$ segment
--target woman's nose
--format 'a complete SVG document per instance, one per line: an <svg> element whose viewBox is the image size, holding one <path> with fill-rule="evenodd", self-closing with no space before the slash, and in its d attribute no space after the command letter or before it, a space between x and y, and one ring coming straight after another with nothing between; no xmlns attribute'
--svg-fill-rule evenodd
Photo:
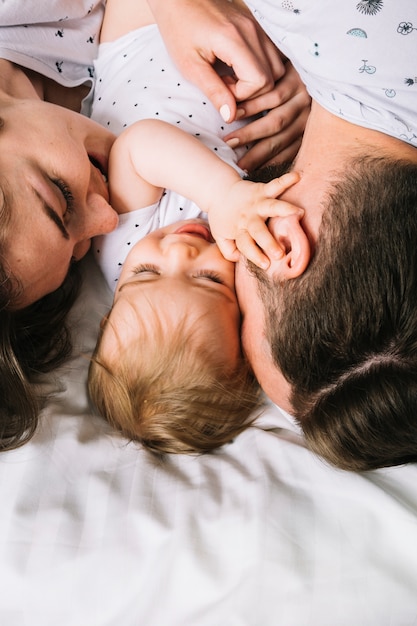
<svg viewBox="0 0 417 626"><path fill-rule="evenodd" d="M116 227L118 223L118 215L104 197L97 193L90 193L87 198L87 202L84 213L83 233L80 233L79 239L90 239L93 237L106 234L113 231Z"/></svg>
<svg viewBox="0 0 417 626"><path fill-rule="evenodd" d="M73 256L75 260L79 260L86 254L90 247L92 238L99 235L103 235L113 231L116 227L118 223L118 215L116 212L100 194L95 193L91 193L88 197L77 226L76 235L76 241L73 251Z"/></svg>

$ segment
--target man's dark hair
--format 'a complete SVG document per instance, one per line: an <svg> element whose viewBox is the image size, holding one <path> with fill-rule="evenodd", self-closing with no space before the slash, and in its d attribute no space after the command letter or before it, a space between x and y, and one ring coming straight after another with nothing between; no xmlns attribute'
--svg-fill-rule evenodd
<svg viewBox="0 0 417 626"><path fill-rule="evenodd" d="M309 447L334 465L351 470L365 470L417 461L417 165L407 161L367 156L353 159L347 170L332 187L321 223L314 255L305 273L299 277L282 283L269 281L261 272L255 272L266 313L266 332L274 362L292 386L291 402L294 414L303 429Z"/></svg>

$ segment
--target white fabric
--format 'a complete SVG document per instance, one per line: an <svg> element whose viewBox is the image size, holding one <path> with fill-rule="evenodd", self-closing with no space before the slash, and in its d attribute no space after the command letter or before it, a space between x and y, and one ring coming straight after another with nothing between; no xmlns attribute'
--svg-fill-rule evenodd
<svg viewBox="0 0 417 626"><path fill-rule="evenodd" d="M198 88L183 78L169 57L156 25L150 25L131 32L112 42L100 44L98 58L95 63L95 74L97 82L92 105L91 118L118 134L137 120L148 118L160 119L170 123L197 137L220 157L232 166L242 175L242 171L237 167L237 160L248 147L234 151L222 139L227 133L242 126L243 122L226 125L215 108ZM170 190L166 190L159 204L137 210L132 214L121 215L118 228L110 234L96 238L93 243L94 253L110 287L114 290L126 257L136 242L157 228L171 224L181 219L205 217L194 203Z"/></svg>
<svg viewBox="0 0 417 626"><path fill-rule="evenodd" d="M240 128L244 122L225 123L215 108L203 93L194 85L184 79L169 57L156 25L149 25L126 34L113 42L100 44L98 58L95 63L95 72L97 81L92 109L91 117L111 130L117 135L127 126L140 119L148 118L161 119L179 127L190 134L194 134L209 147L225 160L232 163L239 170L236 165L238 159L243 155L248 147L242 146L236 153L221 139L234 130Z"/></svg>
<svg viewBox="0 0 417 626"><path fill-rule="evenodd" d="M417 146L417 87L416 66L417 44L417 3L413 0L363 0L356 2L325 0L284 0L278 4L276 0L244 0L274 42L291 60L299 72L311 96L329 111L354 123L386 133Z"/></svg>
<svg viewBox="0 0 417 626"><path fill-rule="evenodd" d="M93 62L97 55L99 35L104 9L105 0L51 0L45 3L34 0L17 1L13 0L1 0L0 5L0 57L42 74L67 87L77 86L84 83L93 86L94 78ZM88 101L85 102L82 113L88 113Z"/></svg>
<svg viewBox="0 0 417 626"><path fill-rule="evenodd" d="M71 317L76 340L73 360L45 380L45 391L53 392L42 412L40 426L33 440L20 449L0 454L0 625L10 626L414 626L417 622L417 465L359 474L346 473L329 467L307 451L289 418L270 404L255 428L250 428L229 445L211 455L196 457L175 456L162 461L111 433L109 426L89 410L85 384L89 355L95 344L99 321L110 305L111 294L91 256L83 262L87 281Z"/></svg>
<svg viewBox="0 0 417 626"><path fill-rule="evenodd" d="M417 466L413 465L361 474L346 473L329 467L309 453L288 419L275 407L269 406L256 428L250 428L229 445L211 455L197 457L175 456L163 462L112 434L106 423L89 412L85 386L88 359L76 355L48 384L55 392L42 414L41 427L32 441L20 449L0 455L0 624L7 626L326 626L413 626L417 620ZM88 352L94 347L99 320L110 304L111 295L91 258L86 259L87 283L72 316L77 333L76 351Z"/></svg>

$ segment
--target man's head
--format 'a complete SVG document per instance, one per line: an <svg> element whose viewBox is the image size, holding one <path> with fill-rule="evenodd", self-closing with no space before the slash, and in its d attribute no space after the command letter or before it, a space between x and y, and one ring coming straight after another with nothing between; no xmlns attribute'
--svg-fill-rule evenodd
<svg viewBox="0 0 417 626"><path fill-rule="evenodd" d="M417 460L417 164L380 157L354 157L342 175L329 188L317 237L312 241L313 255L306 271L289 279L251 268L254 277L248 278L243 267L238 270L237 288L244 314L243 340L245 349L265 391L277 402L297 417L312 448L331 462L347 469L365 469ZM248 281L255 281L260 298L252 316L253 294L248 294ZM263 329L256 342L255 314L259 320L260 311Z"/></svg>

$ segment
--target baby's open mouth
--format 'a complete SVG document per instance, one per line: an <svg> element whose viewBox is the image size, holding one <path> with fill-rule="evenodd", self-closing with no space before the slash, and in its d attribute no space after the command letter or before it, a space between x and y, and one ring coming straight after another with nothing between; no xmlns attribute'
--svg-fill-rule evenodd
<svg viewBox="0 0 417 626"><path fill-rule="evenodd" d="M201 223L186 223L177 228L174 234L188 234L200 237L209 242L214 243L209 227Z"/></svg>

